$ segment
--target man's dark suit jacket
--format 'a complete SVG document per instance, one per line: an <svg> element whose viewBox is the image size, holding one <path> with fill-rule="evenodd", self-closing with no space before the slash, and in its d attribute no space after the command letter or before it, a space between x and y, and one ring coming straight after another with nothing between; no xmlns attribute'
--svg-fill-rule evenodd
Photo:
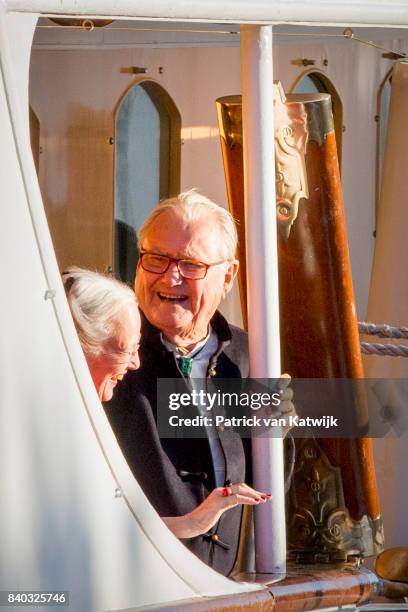
<svg viewBox="0 0 408 612"><path fill-rule="evenodd" d="M160 338L160 331L151 325L142 314L142 337L140 349L140 370L128 372L116 390L113 399L104 405L107 415L123 453L134 475L150 501L160 516L179 516L189 512L207 497L215 485L213 462L207 437L188 439L160 439L156 426L157 416L157 378L182 378L175 356L164 347ZM187 547L206 563L226 576L231 572L236 558L242 510L240 505L223 514L217 525L207 534L183 541ZM218 349L210 361L209 370L213 368L214 379L243 378L248 377L248 357L247 334L238 328L229 325L218 311L210 322L219 340ZM226 477L234 483L247 481L250 474L249 453L245 453L243 443L238 434L227 428L218 432L225 459Z"/></svg>

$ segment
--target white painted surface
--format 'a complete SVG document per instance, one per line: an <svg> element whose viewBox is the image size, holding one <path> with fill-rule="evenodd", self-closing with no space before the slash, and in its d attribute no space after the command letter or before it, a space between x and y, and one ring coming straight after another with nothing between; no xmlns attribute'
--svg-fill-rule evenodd
<svg viewBox="0 0 408 612"><path fill-rule="evenodd" d="M1 335L0 370L2 374L0 406L0 487L2 494L0 509L0 589L48 590L59 589L70 591L70 607L77 612L125 608L206 595L238 592L254 588L230 582L204 565L173 537L153 510L127 467L96 395L70 316L49 236L29 144L24 98L27 87L27 59L23 52L13 53L17 46L11 45L8 38L16 33L0 5L0 118L1 144L0 183L2 187L2 222L0 226L0 250L4 268L0 307ZM20 31L20 46L27 50L35 20L31 20L31 26ZM44 300L46 289L56 290L55 299Z"/></svg>
<svg viewBox="0 0 408 612"><path fill-rule="evenodd" d="M281 374L279 312L276 208L274 146L274 95L272 67L272 26L241 26L241 64L245 213L247 268L247 291L250 374L252 378L277 378ZM254 436L252 442L254 487L258 490L273 493L271 502L255 509L255 550L256 570L260 573L286 573L286 543L283 444L281 437L271 438Z"/></svg>
<svg viewBox="0 0 408 612"><path fill-rule="evenodd" d="M266 22L270 23L289 22L297 23L346 24L408 25L408 15L405 2L393 0L346 0L334 2L330 0L252 0L225 0L221 3L216 0L175 0L171 3L167 0L140 0L136 3L131 0L60 0L7 0L8 10L48 13L83 15L130 16L142 18L221 21L226 22L231 21L255 23Z"/></svg>

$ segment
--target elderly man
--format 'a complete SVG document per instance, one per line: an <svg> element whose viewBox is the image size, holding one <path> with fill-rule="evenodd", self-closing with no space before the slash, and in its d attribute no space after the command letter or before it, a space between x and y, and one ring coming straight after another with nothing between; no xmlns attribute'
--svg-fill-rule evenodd
<svg viewBox="0 0 408 612"><path fill-rule="evenodd" d="M237 238L234 221L228 212L194 190L163 202L154 209L140 230L139 239L140 256L136 276L136 291L142 314L142 337L140 349L140 370L129 373L121 384L113 401L106 406L107 414L130 467L153 505L161 516L186 514L206 497L213 487L231 483L240 483L250 479L250 453L245 451L243 442L235 431L208 426L202 438L188 439L160 439L157 427L157 378L164 378L244 378L248 376L248 353L246 332L228 324L217 308L232 287L239 265L235 257ZM206 534L185 541L186 545L204 561L227 576L233 568L237 553L242 507L237 507L221 517L217 525Z"/></svg>

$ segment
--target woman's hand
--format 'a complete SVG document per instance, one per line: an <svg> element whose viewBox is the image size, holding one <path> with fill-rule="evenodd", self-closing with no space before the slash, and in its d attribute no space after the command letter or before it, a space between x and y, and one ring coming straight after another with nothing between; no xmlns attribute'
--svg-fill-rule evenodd
<svg viewBox="0 0 408 612"><path fill-rule="evenodd" d="M245 484L245 482L224 487L215 488L206 499L191 512L181 517L165 517L163 520L172 532L179 538L191 538L207 532L212 527L216 524L223 513L231 508L241 504L250 505L259 505L271 500L271 495L257 491Z"/></svg>

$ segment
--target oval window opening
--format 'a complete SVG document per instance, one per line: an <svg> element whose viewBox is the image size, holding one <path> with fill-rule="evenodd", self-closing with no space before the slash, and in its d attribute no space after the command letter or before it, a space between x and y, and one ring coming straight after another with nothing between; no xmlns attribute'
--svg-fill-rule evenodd
<svg viewBox="0 0 408 612"><path fill-rule="evenodd" d="M290 91L290 93L327 93L331 95L333 116L335 131L339 165L341 167L342 138L343 128L343 107L341 99L335 87L328 77L324 74L316 71L310 71L301 75L296 81Z"/></svg>
<svg viewBox="0 0 408 612"><path fill-rule="evenodd" d="M391 94L392 80L392 68L387 74L380 85L377 96L377 110L376 119L377 123L376 146L376 169L375 184L376 206L376 222L377 218L382 180L387 131L388 127L388 120Z"/></svg>
<svg viewBox="0 0 408 612"><path fill-rule="evenodd" d="M146 80L131 87L120 102L115 119L115 190L114 217L115 222L114 245L114 259L115 275L123 281L133 286L138 255L137 248L137 235L140 227L152 209L159 201L178 194L180 189L181 116L174 102L165 89L155 82Z"/></svg>

